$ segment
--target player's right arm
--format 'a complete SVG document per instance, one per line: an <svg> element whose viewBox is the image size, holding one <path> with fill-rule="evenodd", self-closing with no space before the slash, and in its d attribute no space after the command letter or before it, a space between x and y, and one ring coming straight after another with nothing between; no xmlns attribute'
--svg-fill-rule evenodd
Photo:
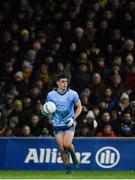
<svg viewBox="0 0 135 180"><path fill-rule="evenodd" d="M46 116L47 117L49 118L47 119L51 119L51 115L44 112L43 107L42 105L41 111L42 115ZM50 95L50 91L47 95L46 99L44 103L50 101L51 101Z"/></svg>

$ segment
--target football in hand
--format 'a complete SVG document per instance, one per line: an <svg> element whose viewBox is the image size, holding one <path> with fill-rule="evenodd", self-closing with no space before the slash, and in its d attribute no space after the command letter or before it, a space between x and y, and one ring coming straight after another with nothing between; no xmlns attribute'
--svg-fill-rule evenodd
<svg viewBox="0 0 135 180"><path fill-rule="evenodd" d="M56 106L53 102L50 101L46 102L43 106L43 111L47 114L53 114L56 110Z"/></svg>

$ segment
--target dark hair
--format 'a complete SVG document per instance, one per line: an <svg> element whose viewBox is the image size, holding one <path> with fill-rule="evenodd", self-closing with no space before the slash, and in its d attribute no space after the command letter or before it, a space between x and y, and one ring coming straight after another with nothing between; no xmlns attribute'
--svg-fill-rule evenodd
<svg viewBox="0 0 135 180"><path fill-rule="evenodd" d="M67 73L64 72L62 73L57 74L56 79L56 81L59 81L61 79L68 79Z"/></svg>

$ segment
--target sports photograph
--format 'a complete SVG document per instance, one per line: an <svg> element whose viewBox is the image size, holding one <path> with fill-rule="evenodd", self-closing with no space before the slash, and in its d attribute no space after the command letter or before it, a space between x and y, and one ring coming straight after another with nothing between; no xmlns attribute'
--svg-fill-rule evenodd
<svg viewBox="0 0 135 180"><path fill-rule="evenodd" d="M0 179L72 179L135 179L135 72L135 0L0 0Z"/></svg>

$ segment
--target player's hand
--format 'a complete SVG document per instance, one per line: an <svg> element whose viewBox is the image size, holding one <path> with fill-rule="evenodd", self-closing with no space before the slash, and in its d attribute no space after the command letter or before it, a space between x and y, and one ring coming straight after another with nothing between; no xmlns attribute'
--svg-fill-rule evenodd
<svg viewBox="0 0 135 180"><path fill-rule="evenodd" d="M69 127L73 126L74 122L74 117L73 119L72 117L68 119L70 120L66 123L67 127Z"/></svg>
<svg viewBox="0 0 135 180"><path fill-rule="evenodd" d="M49 118L51 117L51 115L44 112L43 108L41 108L41 114Z"/></svg>
<svg viewBox="0 0 135 180"><path fill-rule="evenodd" d="M40 110L42 115L47 116L47 115L44 111L42 107L41 110Z"/></svg>

